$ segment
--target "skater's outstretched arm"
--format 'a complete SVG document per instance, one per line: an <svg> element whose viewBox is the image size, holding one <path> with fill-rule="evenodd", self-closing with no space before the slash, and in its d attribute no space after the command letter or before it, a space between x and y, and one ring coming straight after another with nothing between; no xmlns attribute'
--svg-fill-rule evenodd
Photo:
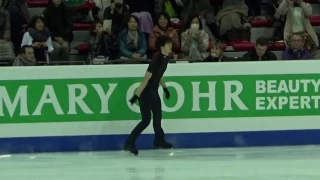
<svg viewBox="0 0 320 180"><path fill-rule="evenodd" d="M145 88L148 83L148 82L152 76L152 72L151 74L148 70L145 74L145 75L141 83L140 84L139 88L137 90L136 94L139 98L142 92Z"/></svg>
<svg viewBox="0 0 320 180"><path fill-rule="evenodd" d="M162 88L166 88L166 85L164 79L163 81L163 77L162 79L161 77L160 84L162 87Z"/></svg>

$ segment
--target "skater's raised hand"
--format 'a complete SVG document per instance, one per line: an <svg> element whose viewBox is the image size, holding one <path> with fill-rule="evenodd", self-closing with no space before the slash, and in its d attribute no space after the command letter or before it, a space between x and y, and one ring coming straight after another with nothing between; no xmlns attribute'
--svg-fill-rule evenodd
<svg viewBox="0 0 320 180"><path fill-rule="evenodd" d="M129 100L131 104L132 105L140 98L136 95L135 95Z"/></svg>
<svg viewBox="0 0 320 180"><path fill-rule="evenodd" d="M166 99L169 99L170 97L170 93L168 89L166 88L168 87L164 87L163 90L164 90Z"/></svg>

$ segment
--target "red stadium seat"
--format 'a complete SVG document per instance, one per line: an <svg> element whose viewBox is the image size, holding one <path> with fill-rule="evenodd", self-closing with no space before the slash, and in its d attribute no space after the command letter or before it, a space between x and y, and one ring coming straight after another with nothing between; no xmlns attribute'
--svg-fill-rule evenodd
<svg viewBox="0 0 320 180"><path fill-rule="evenodd" d="M284 42L276 42L274 43L270 43L269 46L269 50L274 51L284 51L286 48L286 46Z"/></svg>
<svg viewBox="0 0 320 180"><path fill-rule="evenodd" d="M78 31L85 30L89 30L92 24L91 22L83 22L79 23L73 23L73 30Z"/></svg>
<svg viewBox="0 0 320 180"><path fill-rule="evenodd" d="M235 43L234 42L233 47L235 51L250 51L254 49L255 45L255 43L247 42L244 42L240 43Z"/></svg>
<svg viewBox="0 0 320 180"><path fill-rule="evenodd" d="M273 19L254 19L250 21L251 26L254 27L272 27L273 25Z"/></svg>
<svg viewBox="0 0 320 180"><path fill-rule="evenodd" d="M313 26L320 26L320 16L311 16L310 19L312 27Z"/></svg>
<svg viewBox="0 0 320 180"><path fill-rule="evenodd" d="M29 0L27 1L28 7L46 7L48 4L48 0Z"/></svg>
<svg viewBox="0 0 320 180"><path fill-rule="evenodd" d="M85 44L81 44L75 47L75 48L79 53L80 54L88 54L89 52L89 50L90 48L88 43L83 43Z"/></svg>

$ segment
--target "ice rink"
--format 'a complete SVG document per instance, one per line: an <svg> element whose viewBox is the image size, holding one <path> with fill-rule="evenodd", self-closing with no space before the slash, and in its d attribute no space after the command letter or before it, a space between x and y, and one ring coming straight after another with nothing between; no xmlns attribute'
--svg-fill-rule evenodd
<svg viewBox="0 0 320 180"><path fill-rule="evenodd" d="M294 146L292 147L267 147L243 148L192 149L152 150L140 151L139 156L133 156L122 151L100 152L64 153L40 154L18 154L8 155L2 154L0 157L0 180L320 180L320 146Z"/></svg>

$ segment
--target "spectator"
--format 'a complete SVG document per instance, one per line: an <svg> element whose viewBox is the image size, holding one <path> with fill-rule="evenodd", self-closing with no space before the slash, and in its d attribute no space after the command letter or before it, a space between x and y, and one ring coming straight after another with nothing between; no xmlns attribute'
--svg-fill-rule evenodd
<svg viewBox="0 0 320 180"><path fill-rule="evenodd" d="M2 0L0 0L0 61L4 61L11 62L14 60L15 56L13 50L13 45L10 41L11 32L10 29L10 19L8 11L4 9L1 5L2 5Z"/></svg>
<svg viewBox="0 0 320 180"><path fill-rule="evenodd" d="M90 50L87 62L93 62L97 58L98 58L97 62L98 61L102 59L104 60L107 59L112 60L116 59L118 46L117 41L117 39L112 35L111 34L110 30L103 30L102 24L98 23L94 23L91 27L90 32L91 36L89 41L90 49Z"/></svg>
<svg viewBox="0 0 320 180"><path fill-rule="evenodd" d="M32 47L32 46L27 45L23 45L20 50L20 54L18 55L13 63L13 66L33 66L37 63L36 62L34 55L34 51Z"/></svg>
<svg viewBox="0 0 320 180"><path fill-rule="evenodd" d="M149 37L149 49L152 51L153 55L154 56L158 54L159 53L159 49L157 49L156 44L156 39L161 35L166 35L170 37L172 41L173 50L171 55L173 55L180 51L180 46L179 37L177 31L171 27L170 26L170 17L165 13L161 13L153 30Z"/></svg>
<svg viewBox="0 0 320 180"><path fill-rule="evenodd" d="M223 55L224 50L222 44L218 42L215 42L211 48L210 49L210 55L202 61L205 62L230 62L234 60L234 58L231 58L224 56Z"/></svg>
<svg viewBox="0 0 320 180"><path fill-rule="evenodd" d="M248 8L248 16L254 18L252 17L257 17L261 16L261 8L260 6L261 0L245 0L245 2Z"/></svg>
<svg viewBox="0 0 320 180"><path fill-rule="evenodd" d="M242 28L244 27L243 22L244 21L248 18L248 8L244 1L245 0L224 0L223 2L222 9L218 12L217 17L216 16L218 22L220 22L219 26L220 30L219 29L220 36L225 36L228 31L233 29L234 28ZM244 33L239 33L239 35L243 34ZM242 37L238 37L236 38L240 38ZM228 38L231 39L233 38Z"/></svg>
<svg viewBox="0 0 320 180"><path fill-rule="evenodd" d="M118 37L119 47L119 54L121 59L129 59L127 58L136 59L145 59L147 58L146 54L147 48L147 41L145 35L138 29L139 21L137 17L132 15L129 15L125 23L127 26L125 30L121 31Z"/></svg>
<svg viewBox="0 0 320 180"><path fill-rule="evenodd" d="M206 23L207 24L215 39L220 39L219 30L215 16L215 13L213 8L211 5L209 0L181 0L180 5L183 5L180 16L183 24L187 24L188 20L192 17L196 16L197 15L203 15ZM205 29L205 27L202 28Z"/></svg>
<svg viewBox="0 0 320 180"><path fill-rule="evenodd" d="M285 42L286 44L289 39L287 38L289 37L291 33L303 33L303 36L305 40L304 45L304 47L311 51L314 56L315 56L319 43L318 38L310 22L310 18L312 14L312 6L308 3L302 1L304 0L292 0L294 1L287 0L283 0L276 11L275 17L277 18L281 15L286 15L286 20L284 30L284 34Z"/></svg>
<svg viewBox="0 0 320 180"><path fill-rule="evenodd" d="M73 35L72 31L73 27L71 16L71 12L62 2L61 4L61 0L50 0L48 6L43 13L44 15L45 22L52 34L51 34L53 42L54 51L52 53L52 57L51 59L55 61L69 61L69 45L70 43L73 39Z"/></svg>
<svg viewBox="0 0 320 180"><path fill-rule="evenodd" d="M93 0L62 0L64 5L68 8L72 9L71 10L71 16L72 22L94 21L98 21L99 20L98 15L100 9Z"/></svg>
<svg viewBox="0 0 320 180"><path fill-rule="evenodd" d="M243 55L243 59L247 61L266 61L277 60L277 58L275 54L273 52L269 51L268 50L269 43L269 39L261 37L256 40L256 45L254 50L246 53Z"/></svg>
<svg viewBox="0 0 320 180"><path fill-rule="evenodd" d="M30 17L25 0L6 0L4 3L4 8L8 10L10 16L11 32L11 40L14 46L14 51L17 56L19 54L22 38L27 26L30 22Z"/></svg>
<svg viewBox="0 0 320 180"><path fill-rule="evenodd" d="M181 35L181 48L184 54L188 56L189 59L197 60L201 60L207 57L207 53L209 42L209 35L203 30L202 29L202 25L199 16L195 16L191 18L187 25L188 29L184 32Z"/></svg>
<svg viewBox="0 0 320 180"><path fill-rule="evenodd" d="M284 51L282 60L300 60L313 59L313 55L312 54L308 49L304 48L304 43L303 35L300 33L293 33L289 38L289 42L287 42L289 46L285 52Z"/></svg>
<svg viewBox="0 0 320 180"><path fill-rule="evenodd" d="M137 3L137 0L125 0L126 4L127 3L130 8L130 13L141 12L147 12L153 17L155 16L154 12L155 8L155 4L154 0L139 0Z"/></svg>
<svg viewBox="0 0 320 180"><path fill-rule="evenodd" d="M50 35L50 31L46 28L44 23L44 19L42 15L37 15L39 16L34 16L31 20L29 27L27 31L24 35L22 41L21 46L27 45L31 45L34 49L35 59L38 61L45 61L50 60L46 57L48 57L48 53L51 53L53 50L52 40Z"/></svg>
<svg viewBox="0 0 320 180"><path fill-rule="evenodd" d="M104 14L104 19L111 20L112 20L112 26L111 30L114 35L117 35L126 27L124 26L126 18L129 14L129 6L122 1L124 0L113 0L111 6L105 9Z"/></svg>

